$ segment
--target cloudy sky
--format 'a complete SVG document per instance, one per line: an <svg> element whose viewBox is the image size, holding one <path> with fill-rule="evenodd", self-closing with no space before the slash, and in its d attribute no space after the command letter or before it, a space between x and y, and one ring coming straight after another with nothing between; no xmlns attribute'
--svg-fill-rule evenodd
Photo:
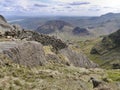
<svg viewBox="0 0 120 90"><path fill-rule="evenodd" d="M55 15L55 16L59 15L62 16L60 15L73 16L94 16L104 14L110 12L119 13L120 11L120 0L0 0L0 14L5 15L32 15L30 16L39 15L39 16L46 15Z"/></svg>

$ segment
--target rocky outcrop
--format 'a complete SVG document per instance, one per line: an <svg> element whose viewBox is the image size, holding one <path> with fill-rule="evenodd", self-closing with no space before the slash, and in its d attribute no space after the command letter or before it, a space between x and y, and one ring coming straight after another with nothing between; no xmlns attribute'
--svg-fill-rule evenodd
<svg viewBox="0 0 120 90"><path fill-rule="evenodd" d="M72 65L73 63L73 66L80 67L93 68L98 67L98 65L89 60L86 56L81 53L77 52L74 51L69 48L65 48L67 49L63 49L59 52L64 56L67 57L67 58Z"/></svg>
<svg viewBox="0 0 120 90"><path fill-rule="evenodd" d="M1 14L0 17L0 33L4 34L5 31L9 31L12 30L13 27L9 24L7 22L3 16Z"/></svg>
<svg viewBox="0 0 120 90"><path fill-rule="evenodd" d="M0 22L7 23L6 19L1 15L0 16Z"/></svg>
<svg viewBox="0 0 120 90"><path fill-rule="evenodd" d="M29 31L21 30L22 31L17 31L13 32L15 31L11 32L6 32L6 35L12 36L22 40L23 39L25 39L29 41L35 41L39 42L44 45L53 45L51 46L55 49L54 50L58 51L59 50L67 47L67 44L62 41L63 40L57 39L53 36L50 36L38 33L33 31Z"/></svg>
<svg viewBox="0 0 120 90"><path fill-rule="evenodd" d="M40 43L45 46L49 46L49 45L53 47L52 52L55 54L48 54L45 56L43 56L47 58L45 59L49 62L57 63L61 64L68 65L68 66L72 64L74 66L80 67L93 68L97 67L97 65L89 60L86 56L80 53L78 53L74 51L73 51L69 48L68 47L66 44L67 43L65 43L59 39L54 38L56 37L51 37L47 35L36 33L38 32L29 31L21 30L23 31L18 31L14 33L15 35L15 37L16 35L18 39L24 40L24 39L28 41L36 41Z"/></svg>
<svg viewBox="0 0 120 90"><path fill-rule="evenodd" d="M18 25L16 24L14 25L12 25L8 23L7 23L6 19L1 15L0 16L0 33L3 34L7 31L18 31L23 29Z"/></svg>
<svg viewBox="0 0 120 90"><path fill-rule="evenodd" d="M68 66L72 65L78 67L93 68L97 67L97 64L96 64L92 62L84 55L83 54L72 51L70 48L63 49L58 52L57 54L53 52L53 54L45 54L45 52L42 45L40 43L33 41L8 41L4 42L0 42L0 55L5 55L3 56L9 58L9 60L13 61L13 62L18 64L27 66L31 67L35 66L46 65L48 62L51 63L63 64ZM3 60L1 61L0 62L4 63L4 60Z"/></svg>
<svg viewBox="0 0 120 90"><path fill-rule="evenodd" d="M34 66L45 65L46 61L45 55L42 45L40 43L33 41L14 41L10 42L0 42L0 53L4 55L14 62L22 65L28 66L32 67L30 66Z"/></svg>
<svg viewBox="0 0 120 90"><path fill-rule="evenodd" d="M20 64L28 66L34 66L43 65L48 61L57 63L67 65L71 65L71 64L75 66L82 67L90 68L91 67L96 67L97 65L93 63L83 55L79 53L77 53L73 51L69 48L68 49L68 45L60 39L56 39L54 36L50 36L43 34L38 33L33 31L28 31L23 29L18 25L11 25L6 22L3 24L6 25L6 24L10 26L9 30L3 32L5 37L10 36L12 40L16 40L15 41L7 42L0 42L0 47L1 53L5 55L9 58L14 62ZM69 26L71 25L65 22L59 21L51 21L46 24L55 25L55 27L52 27L53 29L56 28L60 30L66 25ZM49 54L45 55L44 50L42 46L42 45L47 46L52 46L52 53L55 53L53 54ZM4 26L3 29L4 31Z"/></svg>

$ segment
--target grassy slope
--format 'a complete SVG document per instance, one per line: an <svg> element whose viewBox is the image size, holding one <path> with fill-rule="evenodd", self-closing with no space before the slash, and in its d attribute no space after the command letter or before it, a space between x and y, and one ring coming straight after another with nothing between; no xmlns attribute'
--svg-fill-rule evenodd
<svg viewBox="0 0 120 90"><path fill-rule="evenodd" d="M93 46L103 38L96 38L98 39L93 39L82 41L77 42L77 46L78 45L81 47L79 48L81 51L82 52L88 56L88 58L91 58L89 59L99 64L103 63L101 59L100 60L99 55L91 55L90 52Z"/></svg>
<svg viewBox="0 0 120 90"><path fill-rule="evenodd" d="M76 49L80 49L83 53L87 55L89 59L93 61L98 64L104 68L111 68L111 64L115 63L117 63L115 62L120 63L119 57L120 59L120 52L119 54L120 50L119 48L112 50L109 52L105 54L101 55L90 54L91 49L93 48L95 44L96 44L102 40L102 38L95 38L97 39L93 39L82 41L77 41L79 42L75 43L81 47Z"/></svg>
<svg viewBox="0 0 120 90"><path fill-rule="evenodd" d="M93 76L94 77L100 80L103 80L103 78L107 78L109 81L113 81L106 84L112 85L111 88L115 86L115 88L117 88L114 83L117 81L120 81L120 72L116 70L112 71L111 70L107 71L100 69L89 69L79 68L71 67L73 66L68 67L61 65L54 64L53 66L52 64L45 66L43 66L35 68L29 68L22 66L21 66L14 64L8 65L10 66L0 66L1 67L0 70L0 90L54 90L88 90L89 87L89 90L94 90L92 89L92 85L89 81L88 83L89 78ZM116 90L118 89L114 89Z"/></svg>

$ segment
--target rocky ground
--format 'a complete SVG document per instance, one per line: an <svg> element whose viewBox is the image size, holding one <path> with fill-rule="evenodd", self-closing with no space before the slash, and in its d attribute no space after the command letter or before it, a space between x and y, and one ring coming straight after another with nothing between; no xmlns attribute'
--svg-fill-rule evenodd
<svg viewBox="0 0 120 90"><path fill-rule="evenodd" d="M120 90L120 71L118 70L106 70L98 68L88 68L88 69L80 67L75 67L74 64L67 65L64 60L64 63L59 62L59 60L63 59L60 54L56 54L50 50L50 46L43 46L39 43L34 41L28 41L16 39L17 40L2 38L0 44L1 49L0 50L1 51L0 58L1 62L0 60L0 73L0 89L3 90ZM89 81L91 77L93 77L97 80L103 83L99 86L95 88L93 88L93 85L91 81L89 82L87 81ZM63 50L62 49L61 53L66 56L67 56L67 53ZM46 56L51 54L52 56L53 54L52 59L49 55L49 60L50 61L46 60L48 57ZM54 59L53 56L58 57L60 56L61 58ZM69 53L68 56L70 57ZM76 54L74 55L73 53L74 57ZM88 65L89 66L90 62ZM16 61L16 65L15 63Z"/></svg>

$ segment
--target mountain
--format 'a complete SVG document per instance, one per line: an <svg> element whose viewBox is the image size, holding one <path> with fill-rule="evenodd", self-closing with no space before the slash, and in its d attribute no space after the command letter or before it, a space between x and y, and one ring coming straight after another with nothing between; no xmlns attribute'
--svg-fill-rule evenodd
<svg viewBox="0 0 120 90"><path fill-rule="evenodd" d="M61 39L65 41L68 40L75 38L77 38L85 36L89 36L92 34L85 28L76 27L68 22L66 22L63 20L50 20L52 21L48 21L44 24L40 26L36 29L36 31L44 34L47 34L56 36L56 37Z"/></svg>
<svg viewBox="0 0 120 90"><path fill-rule="evenodd" d="M103 66L106 65L111 66L113 68L120 68L120 30L117 31L109 35L104 37L101 41L94 46L91 51L91 54L98 54L102 60L104 60Z"/></svg>
<svg viewBox="0 0 120 90"><path fill-rule="evenodd" d="M70 28L72 28L72 25L71 24L64 21L58 20L54 20L46 22L44 25L39 26L36 30L36 31L41 33L48 34L58 31L61 31L59 32L65 31L67 27Z"/></svg>
<svg viewBox="0 0 120 90"><path fill-rule="evenodd" d="M87 29L78 27L75 27L72 32L74 35L81 35L79 36L89 35L90 33Z"/></svg>
<svg viewBox="0 0 120 90"><path fill-rule="evenodd" d="M90 18L89 21L90 22L92 23L88 25L88 27L90 30L91 31L95 34L98 35L107 35L114 32L120 28L120 23L119 25L120 21L120 13L108 13L104 15L99 16L101 17Z"/></svg>

